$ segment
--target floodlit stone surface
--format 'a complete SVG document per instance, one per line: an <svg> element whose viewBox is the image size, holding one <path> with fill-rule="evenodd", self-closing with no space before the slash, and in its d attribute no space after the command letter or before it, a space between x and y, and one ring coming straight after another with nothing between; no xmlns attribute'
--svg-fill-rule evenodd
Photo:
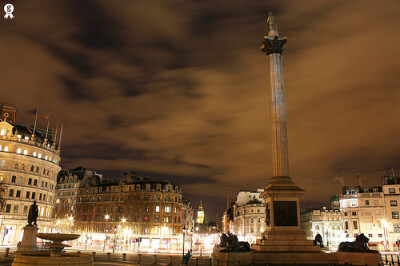
<svg viewBox="0 0 400 266"><path fill-rule="evenodd" d="M59 257L54 257L50 256L50 253L46 252L32 252L26 253L16 254L12 265L15 266L38 265L76 265L85 266L94 265L93 258L92 256L87 254L73 253L66 253Z"/></svg>

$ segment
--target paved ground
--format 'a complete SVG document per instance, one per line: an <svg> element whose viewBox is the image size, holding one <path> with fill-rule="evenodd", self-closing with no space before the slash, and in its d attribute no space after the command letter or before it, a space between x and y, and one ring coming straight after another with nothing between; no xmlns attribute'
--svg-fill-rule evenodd
<svg viewBox="0 0 400 266"><path fill-rule="evenodd" d="M95 266L108 265L138 265L139 259L139 254L135 253L127 253L125 259L123 256L123 252L112 253L112 251L106 252L96 250L95 259ZM140 259L141 265L151 265L156 261L158 265L167 265L170 260L172 260L173 265L180 265L182 260L182 255L155 254L141 254ZM5 253L6 247L0 247L0 266L11 265L14 257L13 255L16 250L16 247L10 247L9 257L4 257ZM193 256L191 260L189 265L210 265L210 261L209 256ZM80 251L85 254L92 254L92 250Z"/></svg>

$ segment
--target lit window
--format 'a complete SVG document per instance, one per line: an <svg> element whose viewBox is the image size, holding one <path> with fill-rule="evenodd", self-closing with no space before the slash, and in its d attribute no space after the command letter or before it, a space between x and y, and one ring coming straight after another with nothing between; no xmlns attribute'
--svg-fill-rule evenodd
<svg viewBox="0 0 400 266"><path fill-rule="evenodd" d="M28 155L28 150L26 148L23 153L24 155Z"/></svg>
<svg viewBox="0 0 400 266"><path fill-rule="evenodd" d="M41 157L42 159L42 154L40 152L38 155L39 160Z"/></svg>
<svg viewBox="0 0 400 266"><path fill-rule="evenodd" d="M3 129L1 129L0 134L0 135L4 135L5 134L5 130Z"/></svg>
<svg viewBox="0 0 400 266"><path fill-rule="evenodd" d="M393 211L392 214L392 219L399 219L399 212L397 211Z"/></svg>
<svg viewBox="0 0 400 266"><path fill-rule="evenodd" d="M169 206L165 206L165 211L166 213L170 213L171 209L171 207Z"/></svg>
<svg viewBox="0 0 400 266"><path fill-rule="evenodd" d="M8 150L8 146L5 146L4 148L4 152L8 152L9 148Z"/></svg>
<svg viewBox="0 0 400 266"><path fill-rule="evenodd" d="M159 212L160 210L160 206L156 206L156 212Z"/></svg>
<svg viewBox="0 0 400 266"><path fill-rule="evenodd" d="M25 136L25 140L29 140L29 137L27 136Z"/></svg>
<svg viewBox="0 0 400 266"><path fill-rule="evenodd" d="M50 157L49 160L50 162L52 159L52 157Z"/></svg>
<svg viewBox="0 0 400 266"><path fill-rule="evenodd" d="M45 159L46 160L48 160L48 156L46 154Z"/></svg>
<svg viewBox="0 0 400 266"><path fill-rule="evenodd" d="M7 204L6 207L6 213L10 213L11 208L11 204Z"/></svg>
<svg viewBox="0 0 400 266"><path fill-rule="evenodd" d="M21 139L22 136L18 134L17 137L17 138Z"/></svg>
<svg viewBox="0 0 400 266"><path fill-rule="evenodd" d="M21 152L21 148L18 148L17 150L17 154L20 154Z"/></svg>
<svg viewBox="0 0 400 266"><path fill-rule="evenodd" d="M35 152L37 151L33 152L33 157L36 157L37 156L37 152Z"/></svg>

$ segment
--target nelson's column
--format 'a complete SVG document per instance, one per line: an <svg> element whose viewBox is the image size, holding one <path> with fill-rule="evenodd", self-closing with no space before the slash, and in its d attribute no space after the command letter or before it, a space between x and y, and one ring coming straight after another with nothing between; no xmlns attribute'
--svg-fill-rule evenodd
<svg viewBox="0 0 400 266"><path fill-rule="evenodd" d="M262 239L257 240L257 244L253 245L252 249L260 251L285 251L289 252L294 251L320 251L319 246L313 246L313 240L306 240L306 234L301 230L300 223L300 212L299 199L305 192L295 184L289 175L288 146L284 89L282 63L282 58L283 46L287 42L287 38L280 38L274 16L271 11L268 16L267 21L269 28L268 35L264 37L262 49L267 55L268 59L270 82L271 126L271 132L272 162L273 174L267 186L261 196L266 200L266 229L262 234Z"/></svg>

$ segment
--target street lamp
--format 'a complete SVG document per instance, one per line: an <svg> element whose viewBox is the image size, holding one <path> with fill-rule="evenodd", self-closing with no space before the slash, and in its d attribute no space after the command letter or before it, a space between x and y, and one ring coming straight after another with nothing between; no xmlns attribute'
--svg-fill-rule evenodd
<svg viewBox="0 0 400 266"><path fill-rule="evenodd" d="M184 252L185 252L184 248L185 244L185 240L186 226L184 226L183 229L183 248L182 253L183 255L182 262L184 262L184 256L185 256Z"/></svg>
<svg viewBox="0 0 400 266"><path fill-rule="evenodd" d="M124 234L123 239L123 244L121 248L121 251L126 245L126 234ZM123 225L123 231L127 230L126 229L125 226L126 218L122 218L121 221ZM121 230L120 232L122 232Z"/></svg>
<svg viewBox="0 0 400 266"><path fill-rule="evenodd" d="M115 226L114 229L114 240L113 249L113 253L115 253L116 238L117 226Z"/></svg>
<svg viewBox="0 0 400 266"><path fill-rule="evenodd" d="M383 226L384 240L384 244L385 250L389 249L388 242L388 231L389 223L384 219L382 219L381 222Z"/></svg>
<svg viewBox="0 0 400 266"><path fill-rule="evenodd" d="M193 236L193 226L191 230L190 233L191 231L191 236L190 249L192 252L192 248Z"/></svg>
<svg viewBox="0 0 400 266"><path fill-rule="evenodd" d="M105 245L107 237L106 231L107 227L107 222L109 218L109 216L107 213L105 216L105 222L106 220L105 225L105 230L104 228L105 235L103 249L104 252L105 250Z"/></svg>

